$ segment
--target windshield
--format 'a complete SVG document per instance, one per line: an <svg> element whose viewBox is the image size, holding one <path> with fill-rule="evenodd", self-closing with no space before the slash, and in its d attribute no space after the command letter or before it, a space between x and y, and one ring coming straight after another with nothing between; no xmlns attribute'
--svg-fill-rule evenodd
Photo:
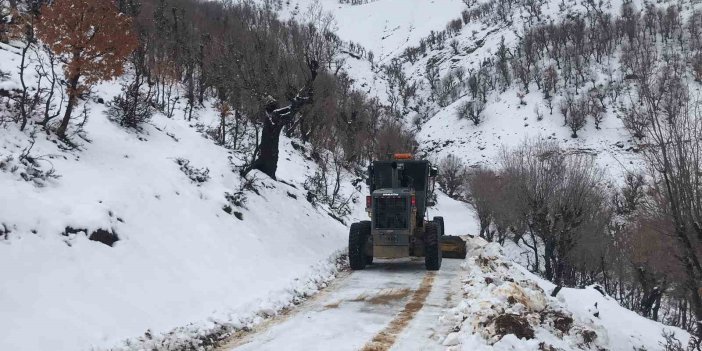
<svg viewBox="0 0 702 351"><path fill-rule="evenodd" d="M419 191L424 191L426 188L426 180L428 173L428 164L424 162L405 162L407 163L398 162L399 166L398 168L399 186L405 188L412 188ZM373 189L388 189L393 187L392 180L393 173L391 163L383 162L379 162L374 164L373 173Z"/></svg>

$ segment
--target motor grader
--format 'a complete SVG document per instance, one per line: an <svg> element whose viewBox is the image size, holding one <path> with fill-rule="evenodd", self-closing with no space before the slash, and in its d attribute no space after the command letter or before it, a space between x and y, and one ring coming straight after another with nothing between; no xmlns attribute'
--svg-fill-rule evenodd
<svg viewBox="0 0 702 351"><path fill-rule="evenodd" d="M366 198L366 210L371 220L353 223L350 228L349 239L349 258L351 269L360 270L372 263L374 258L384 258L389 259L409 257L424 257L426 270L440 270L443 257L452 258L465 258L466 252L465 242L458 236L444 236L444 220L439 216L427 219L427 208L435 205L431 199L434 191L434 185L438 170L428 160L414 160L410 154L394 154L389 160L373 161L368 170L368 185L371 193Z"/></svg>

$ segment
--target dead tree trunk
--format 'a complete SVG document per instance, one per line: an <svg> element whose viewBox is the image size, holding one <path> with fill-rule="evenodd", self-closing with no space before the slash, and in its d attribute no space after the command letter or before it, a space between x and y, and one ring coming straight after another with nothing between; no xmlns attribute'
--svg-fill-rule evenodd
<svg viewBox="0 0 702 351"><path fill-rule="evenodd" d="M318 64L316 61L310 61L309 68L311 73L311 77L307 82L305 88L289 101L289 105L284 107L280 108L277 101L272 100L267 103L265 110L265 116L262 129L258 155L254 162L242 172L242 176L254 169L261 171L270 177L276 180L280 135L283 128L286 124L290 122L303 106L312 102L314 90L313 83L317 76Z"/></svg>
<svg viewBox="0 0 702 351"><path fill-rule="evenodd" d="M274 111L268 111L268 107L266 113L266 118L264 119L258 156L252 165L252 169L257 169L274 179L276 179L277 164L278 160L280 134L285 123L289 119L280 116Z"/></svg>

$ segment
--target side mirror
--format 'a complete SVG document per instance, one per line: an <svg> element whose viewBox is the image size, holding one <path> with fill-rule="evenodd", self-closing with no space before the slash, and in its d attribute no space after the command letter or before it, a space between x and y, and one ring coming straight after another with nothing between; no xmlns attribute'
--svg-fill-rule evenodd
<svg viewBox="0 0 702 351"><path fill-rule="evenodd" d="M427 207L432 207L436 205L437 204L433 201L429 200L427 202Z"/></svg>
<svg viewBox="0 0 702 351"><path fill-rule="evenodd" d="M436 177L438 174L438 170L437 168L432 166L430 169L430 177Z"/></svg>

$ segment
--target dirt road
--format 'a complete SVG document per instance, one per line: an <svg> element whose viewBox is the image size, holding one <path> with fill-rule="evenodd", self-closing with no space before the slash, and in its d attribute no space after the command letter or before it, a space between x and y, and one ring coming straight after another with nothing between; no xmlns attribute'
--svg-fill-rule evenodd
<svg viewBox="0 0 702 351"><path fill-rule="evenodd" d="M427 272L424 268L424 263L422 258L387 261L380 260L365 270L353 272L336 280L330 287L284 316L276 318L264 324L252 333L234 338L223 350L442 350L441 342L449 332L437 322L440 313L459 299L454 295L460 293L460 281L458 277L462 260L444 260L441 270L437 272Z"/></svg>

